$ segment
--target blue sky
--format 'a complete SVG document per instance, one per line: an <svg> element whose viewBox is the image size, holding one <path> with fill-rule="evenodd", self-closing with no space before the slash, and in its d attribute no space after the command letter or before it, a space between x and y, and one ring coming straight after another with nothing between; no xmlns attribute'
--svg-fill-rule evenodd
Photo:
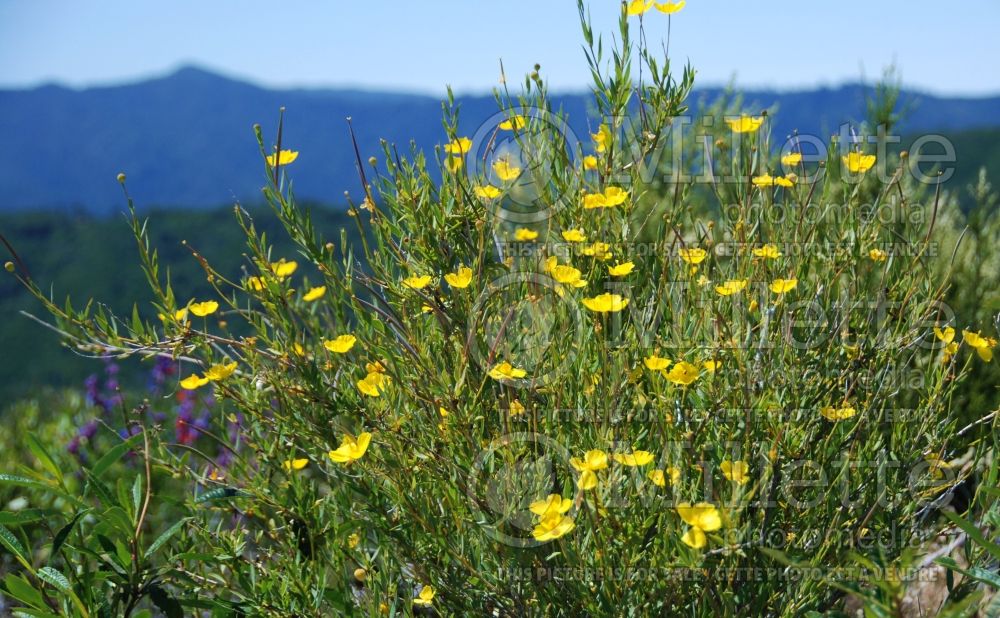
<svg viewBox="0 0 1000 618"><path fill-rule="evenodd" d="M580 90L588 85L574 0L408 0L339 0L280 2L257 0L97 0L86 2L55 0L0 0L0 87L19 87L54 81L74 86L115 83L168 72L181 64L193 64L269 86L345 86L440 94L448 83L461 92L486 92L497 83L501 57L510 77L519 78L538 61L554 90ZM687 7L673 18L671 52L676 61L692 60L702 85L721 85L734 77L738 86L790 89L877 78L884 67L895 61L907 86L942 94L1000 94L1000 70L994 64L1000 56L1000 1L968 0L949 4L927 0L776 0L769 2L688 1ZM604 33L613 29L619 5L612 0L590 1L594 21ZM647 17L647 36L657 41L666 36L666 18L653 10Z"/></svg>

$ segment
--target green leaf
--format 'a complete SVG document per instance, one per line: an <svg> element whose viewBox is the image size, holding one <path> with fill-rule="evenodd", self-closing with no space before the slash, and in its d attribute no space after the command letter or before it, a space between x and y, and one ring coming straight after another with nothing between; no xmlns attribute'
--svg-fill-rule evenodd
<svg viewBox="0 0 1000 618"><path fill-rule="evenodd" d="M44 447L33 434L28 434L26 437L27 446L39 461L43 467L55 477L61 485L63 478L62 472L56 464L51 456Z"/></svg>
<svg viewBox="0 0 1000 618"><path fill-rule="evenodd" d="M94 490L100 500L105 507L109 507L117 505L117 501L105 484L88 470L84 470L89 480L84 492L86 493L90 490Z"/></svg>
<svg viewBox="0 0 1000 618"><path fill-rule="evenodd" d="M15 512L7 512L9 511L0 512L0 525L19 526L32 523L46 519L54 515L58 515L62 512L57 509L47 509L27 509Z"/></svg>
<svg viewBox="0 0 1000 618"><path fill-rule="evenodd" d="M26 477L16 475L4 474L0 474L0 484L6 484L19 486L36 488L46 490L52 490L53 486L47 483Z"/></svg>
<svg viewBox="0 0 1000 618"><path fill-rule="evenodd" d="M7 548L24 566L30 570L32 569L28 554L20 542L12 532L4 526L0 525L0 544Z"/></svg>
<svg viewBox="0 0 1000 618"><path fill-rule="evenodd" d="M77 522L86 511L80 511L72 519L57 532L54 538L51 551L51 555L57 555L65 541L68 537Z"/></svg>
<svg viewBox="0 0 1000 618"><path fill-rule="evenodd" d="M14 574L8 574L3 581L9 595L30 606L41 609L46 609L46 605L42 594L24 579Z"/></svg>
<svg viewBox="0 0 1000 618"><path fill-rule="evenodd" d="M107 453L98 460L90 470L95 477L99 477L115 462L122 458L125 454L136 446L142 438L142 434L137 434L109 449Z"/></svg>
<svg viewBox="0 0 1000 618"><path fill-rule="evenodd" d="M974 541L989 553L995 559L1000 560L1000 546L987 540L979 529L974 525L958 515L950 511L944 510L943 513L954 523L965 532Z"/></svg>
<svg viewBox="0 0 1000 618"><path fill-rule="evenodd" d="M142 475L137 475L132 487L132 499L136 520L138 517L142 496L143 484Z"/></svg>
<svg viewBox="0 0 1000 618"><path fill-rule="evenodd" d="M146 560L162 547L173 536L184 527L184 525L192 518L188 517L182 519L174 524L157 538L147 549L145 553Z"/></svg>
<svg viewBox="0 0 1000 618"><path fill-rule="evenodd" d="M996 589L1000 589L1000 574L980 567L974 567L964 568L960 567L954 559L947 557L937 558L936 562L944 566L950 570L963 574L975 580L989 585Z"/></svg>
<svg viewBox="0 0 1000 618"><path fill-rule="evenodd" d="M195 503L200 504L211 501L227 499L238 497L248 497L250 494L236 488L226 487L222 487L202 494L196 498Z"/></svg>
<svg viewBox="0 0 1000 618"><path fill-rule="evenodd" d="M167 618L183 618L183 609L180 603L173 597L168 594L163 588L158 585L153 585L149 591L149 595L154 604L164 613Z"/></svg>
<svg viewBox="0 0 1000 618"><path fill-rule="evenodd" d="M53 586L65 593L71 592L71 585L68 579L59 571L51 567L48 566L38 569L37 574L40 579Z"/></svg>

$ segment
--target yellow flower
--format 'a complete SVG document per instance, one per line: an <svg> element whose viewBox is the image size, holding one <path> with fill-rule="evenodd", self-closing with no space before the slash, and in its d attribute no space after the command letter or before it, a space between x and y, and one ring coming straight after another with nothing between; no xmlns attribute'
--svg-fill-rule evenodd
<svg viewBox="0 0 1000 618"><path fill-rule="evenodd" d="M557 539L572 531L575 527L575 522L571 517L557 513L544 516L533 530L532 534L535 539L542 542Z"/></svg>
<svg viewBox="0 0 1000 618"><path fill-rule="evenodd" d="M278 261L270 264L272 270L278 278L283 279L292 275L296 270L298 265L296 261L287 261L283 258Z"/></svg>
<svg viewBox="0 0 1000 618"><path fill-rule="evenodd" d="M667 369L671 362L669 359L663 358L654 354L645 358L644 361L646 368L652 371L661 371Z"/></svg>
<svg viewBox="0 0 1000 618"><path fill-rule="evenodd" d="M993 356L992 348L998 344L996 339L989 337L984 337L979 334L967 330L963 330L963 342L974 348L982 360L986 362L990 362Z"/></svg>
<svg viewBox="0 0 1000 618"><path fill-rule="evenodd" d="M598 160L596 156L591 155L583 156L583 166L585 170L593 170L597 169L598 165Z"/></svg>
<svg viewBox="0 0 1000 618"><path fill-rule="evenodd" d="M742 133L755 131L763 124L764 118L762 117L750 117L745 115L738 118L727 118L726 121L734 133Z"/></svg>
<svg viewBox="0 0 1000 618"><path fill-rule="evenodd" d="M601 153L605 152L610 144L612 136L609 128L606 124L602 124L599 128L598 133L590 134L595 144L595 149L597 153Z"/></svg>
<svg viewBox="0 0 1000 618"><path fill-rule="evenodd" d="M625 308L630 300L617 294L605 293L592 298L584 298L582 302L586 308L592 311L600 313L617 312Z"/></svg>
<svg viewBox="0 0 1000 618"><path fill-rule="evenodd" d="M543 518L555 514L564 514L572 508L574 502L570 499L566 499L558 494L551 494L544 499L532 502L529 506L531 512Z"/></svg>
<svg viewBox="0 0 1000 618"><path fill-rule="evenodd" d="M219 306L216 301L203 301L205 302L194 303L190 304L188 308L193 315L200 317L205 317L217 311Z"/></svg>
<svg viewBox="0 0 1000 618"><path fill-rule="evenodd" d="M454 273L446 274L444 278L451 287L459 289L463 289L469 286L471 282L473 274L472 269L461 265Z"/></svg>
<svg viewBox="0 0 1000 618"><path fill-rule="evenodd" d="M603 208L607 206L607 199L603 193L596 193L592 194L585 194L583 200L583 205L584 209L590 209Z"/></svg>
<svg viewBox="0 0 1000 618"><path fill-rule="evenodd" d="M430 607L434 598L436 593L433 587L429 585L424 585L417 597L413 599L413 605L421 607Z"/></svg>
<svg viewBox="0 0 1000 618"><path fill-rule="evenodd" d="M464 164L464 159L460 156L451 156L453 157L448 157L445 161L447 169L452 173L456 173L463 168Z"/></svg>
<svg viewBox="0 0 1000 618"><path fill-rule="evenodd" d="M187 320L188 312L188 308L185 307L178 310L174 313L174 319L180 322L184 322Z"/></svg>
<svg viewBox="0 0 1000 618"><path fill-rule="evenodd" d="M326 290L326 286L318 286L312 288L306 292L303 296L303 300L307 302L311 302L317 300L321 298L325 295Z"/></svg>
<svg viewBox="0 0 1000 618"><path fill-rule="evenodd" d="M631 453L618 453L613 455L613 459L620 464L631 467L637 467L647 465L653 461L654 457L653 453L646 451L638 450Z"/></svg>
<svg viewBox="0 0 1000 618"><path fill-rule="evenodd" d="M432 277L428 275L416 276L418 275L413 275L402 280L402 284L406 287L411 289L418 290L423 289L431 283Z"/></svg>
<svg viewBox="0 0 1000 618"><path fill-rule="evenodd" d="M795 153L790 153L783 156L780 159L783 166L790 167L798 166L802 160L802 154L798 152L793 152Z"/></svg>
<svg viewBox="0 0 1000 618"><path fill-rule="evenodd" d="M586 235L582 229L569 229L571 230L566 230L561 233L563 238L568 242L582 242L586 241Z"/></svg>
<svg viewBox="0 0 1000 618"><path fill-rule="evenodd" d="M518 379L526 377L527 373L524 369L514 367L511 363L505 361L493 367L488 373L489 377L499 381L507 379Z"/></svg>
<svg viewBox="0 0 1000 618"><path fill-rule="evenodd" d="M876 262L883 262L887 260L888 254L884 251L878 248L874 248L869 251L869 258Z"/></svg>
<svg viewBox="0 0 1000 618"><path fill-rule="evenodd" d="M678 251L679 256L687 263L693 265L697 265L706 259L708 252L704 249L695 247L693 248L683 248Z"/></svg>
<svg viewBox="0 0 1000 618"><path fill-rule="evenodd" d="M721 362L717 360L707 360L702 363L703 368L710 373L715 373L721 364Z"/></svg>
<svg viewBox="0 0 1000 618"><path fill-rule="evenodd" d="M769 175L765 174L765 175L754 177L752 180L753 185L760 187L768 187L774 185L774 178Z"/></svg>
<svg viewBox="0 0 1000 618"><path fill-rule="evenodd" d="M514 237L516 241L529 241L537 239L539 235L538 231L531 230L527 228L518 228L515 232Z"/></svg>
<svg viewBox="0 0 1000 618"><path fill-rule="evenodd" d="M204 372L204 378L205 378L211 381L217 381L225 379L232 375L235 371L237 367L236 361L228 364L217 364L212 366Z"/></svg>
<svg viewBox="0 0 1000 618"><path fill-rule="evenodd" d="M609 186L604 190L605 204L606 207L614 207L623 204L626 200L628 196L628 191L616 186Z"/></svg>
<svg viewBox="0 0 1000 618"><path fill-rule="evenodd" d="M287 165L295 161L299 155L299 151L285 150L281 150L276 157L274 153L266 157L267 164L272 167L276 166L276 164L282 166Z"/></svg>
<svg viewBox="0 0 1000 618"><path fill-rule="evenodd" d="M846 420L856 415L856 408L849 406L838 407L830 406L824 406L820 411L822 416L832 421Z"/></svg>
<svg viewBox="0 0 1000 618"><path fill-rule="evenodd" d="M668 466L666 470L656 469L649 471L647 475L651 482L655 485L661 487L665 486L668 477L671 484L676 484L680 477L680 469L674 466Z"/></svg>
<svg viewBox="0 0 1000 618"><path fill-rule="evenodd" d="M946 344L950 344L954 340L955 334L955 329L949 326L944 329L943 330L935 326L933 330L936 337L940 340Z"/></svg>
<svg viewBox="0 0 1000 618"><path fill-rule="evenodd" d="M348 463L360 459L365 453L369 445L371 438L371 434L367 432L363 432L356 438L350 434L344 434L341 445L336 450L331 450L328 454L330 459L335 463Z"/></svg>
<svg viewBox="0 0 1000 618"><path fill-rule="evenodd" d="M493 170L502 181L511 181L517 179L521 172L521 168L513 165L512 166L508 158L503 157L496 160L493 164Z"/></svg>
<svg viewBox="0 0 1000 618"><path fill-rule="evenodd" d="M569 265L563 265L555 264L548 269L550 273L557 282L566 285L570 285L574 287L583 287L587 285L587 282L581 278L581 272L577 269Z"/></svg>
<svg viewBox="0 0 1000 618"><path fill-rule="evenodd" d="M444 146L445 153L461 156L469 152L471 148L472 144L471 140L466 137L460 137L449 143Z"/></svg>
<svg viewBox="0 0 1000 618"><path fill-rule="evenodd" d="M942 363L947 364L958 351L959 349L959 344L956 342L952 342L947 344L944 348L942 355Z"/></svg>
<svg viewBox="0 0 1000 618"><path fill-rule="evenodd" d="M876 155L864 155L858 152L852 152L842 157L842 161L851 173L862 173L866 172L874 166L876 162Z"/></svg>
<svg viewBox="0 0 1000 618"><path fill-rule="evenodd" d="M749 480L748 472L749 468L747 463L743 461L733 461L725 460L721 463L720 467L725 478L740 485L746 484Z"/></svg>
<svg viewBox="0 0 1000 618"><path fill-rule="evenodd" d="M694 382L699 376L699 372L696 366L686 361L681 361L673 366L665 375L668 380L675 384L686 386Z"/></svg>
<svg viewBox="0 0 1000 618"><path fill-rule="evenodd" d="M670 15L683 9L686 4L686 0L680 0L676 2L671 2L669 1L655 4L655 8L662 13Z"/></svg>
<svg viewBox="0 0 1000 618"><path fill-rule="evenodd" d="M716 287L715 289L718 294L724 296L729 296L740 292L745 289L748 283L747 280L727 280L721 285Z"/></svg>
<svg viewBox="0 0 1000 618"><path fill-rule="evenodd" d="M512 416L517 416L523 414L525 411L525 407L519 400L515 399L510 404L508 412Z"/></svg>
<svg viewBox="0 0 1000 618"><path fill-rule="evenodd" d="M768 243L759 248L754 248L753 251L754 256L767 259L776 259L782 257L782 254L776 245Z"/></svg>
<svg viewBox="0 0 1000 618"><path fill-rule="evenodd" d="M774 180L774 184L781 187L788 188L793 187L797 178L795 174L789 174L784 177L776 177Z"/></svg>
<svg viewBox="0 0 1000 618"><path fill-rule="evenodd" d="M341 335L332 340L326 340L323 344L325 348L331 352L341 354L347 353L356 344L356 337L349 334Z"/></svg>
<svg viewBox="0 0 1000 618"><path fill-rule="evenodd" d="M497 127L502 130L520 130L526 125L526 118L522 115L516 114L509 119L502 122Z"/></svg>
<svg viewBox="0 0 1000 618"><path fill-rule="evenodd" d="M775 279L770 285L771 291L776 294L783 294L793 289L797 286L797 278L791 278L789 279Z"/></svg>
<svg viewBox="0 0 1000 618"><path fill-rule="evenodd" d="M201 377L196 374L193 374L180 381L180 386L186 390L194 390L209 383L209 378Z"/></svg>
<svg viewBox="0 0 1000 618"><path fill-rule="evenodd" d="M633 16L642 15L652 7L654 3L653 0L632 0L628 3L626 11L629 16Z"/></svg>
<svg viewBox="0 0 1000 618"><path fill-rule="evenodd" d="M283 461L283 466L286 471L301 470L307 466L310 460L306 458L302 458L300 459L292 459Z"/></svg>
<svg viewBox="0 0 1000 618"><path fill-rule="evenodd" d="M386 385L390 382L390 378L383 373L379 372L369 372L364 379L357 382L357 386L360 392L365 395L371 397L379 397L385 389Z"/></svg>
<svg viewBox="0 0 1000 618"><path fill-rule="evenodd" d="M580 251L584 255L593 257L596 259L605 261L611 258L610 245L607 243L597 241L585 247Z"/></svg>
<svg viewBox="0 0 1000 618"><path fill-rule="evenodd" d="M475 195L483 199L494 199L500 196L502 192L499 188L491 185L487 185L483 186L475 186L474 191Z"/></svg>
<svg viewBox="0 0 1000 618"><path fill-rule="evenodd" d="M570 463L575 469L581 473L577 483L579 489L586 490L593 489L597 484L597 478L595 472L607 468L607 454L598 449L593 449L586 452L582 460L574 457L570 459Z"/></svg>
<svg viewBox="0 0 1000 618"><path fill-rule="evenodd" d="M634 263L630 261L629 262L621 263L614 266L608 268L609 275L617 277L618 276L625 276L629 274L633 271L634 267Z"/></svg>
<svg viewBox="0 0 1000 618"><path fill-rule="evenodd" d="M262 278L257 276L252 276L247 279L247 285L251 290L259 292L263 290L266 284Z"/></svg>
<svg viewBox="0 0 1000 618"><path fill-rule="evenodd" d="M715 506L709 503L703 502L694 505L684 502L677 505L676 509L682 520L691 527L682 537L682 541L691 548L699 549L705 546L707 542L706 532L711 532L721 528L721 518Z"/></svg>

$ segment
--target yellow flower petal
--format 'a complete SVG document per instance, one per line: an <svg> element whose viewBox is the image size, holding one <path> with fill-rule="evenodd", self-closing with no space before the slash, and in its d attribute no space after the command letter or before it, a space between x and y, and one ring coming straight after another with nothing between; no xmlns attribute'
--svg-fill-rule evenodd
<svg viewBox="0 0 1000 618"><path fill-rule="evenodd" d="M295 161L299 155L299 151L286 150L282 150L277 155L277 157L273 154L267 156L266 159L268 166L275 167L277 165L285 166Z"/></svg>
<svg viewBox="0 0 1000 618"><path fill-rule="evenodd" d="M203 301L205 302L191 303L188 308L193 315L200 317L204 317L210 315L218 310L219 304L215 301Z"/></svg>
<svg viewBox="0 0 1000 618"><path fill-rule="evenodd" d="M317 286L319 287L314 287L307 291L303 296L303 300L307 302L311 302L317 300L325 295L326 290L326 286Z"/></svg>
<svg viewBox="0 0 1000 618"><path fill-rule="evenodd" d="M356 337L349 334L341 335L332 340L327 340L323 342L324 347L331 352L341 354L347 353L356 343Z"/></svg>

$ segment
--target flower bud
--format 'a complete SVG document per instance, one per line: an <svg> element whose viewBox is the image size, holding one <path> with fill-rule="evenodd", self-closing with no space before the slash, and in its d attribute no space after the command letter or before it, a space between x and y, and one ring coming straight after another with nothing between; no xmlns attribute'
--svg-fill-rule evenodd
<svg viewBox="0 0 1000 618"><path fill-rule="evenodd" d="M126 175L122 172L121 172L117 174L117 180L120 184L124 184L126 180Z"/></svg>
<svg viewBox="0 0 1000 618"><path fill-rule="evenodd" d="M357 581L362 583L366 580L367 576L367 571L363 568L358 568L353 572L354 577Z"/></svg>
<svg viewBox="0 0 1000 618"><path fill-rule="evenodd" d="M15 270L15 266L13 262L9 261L6 261L4 265L4 269L8 272L9 272L13 273Z"/></svg>

